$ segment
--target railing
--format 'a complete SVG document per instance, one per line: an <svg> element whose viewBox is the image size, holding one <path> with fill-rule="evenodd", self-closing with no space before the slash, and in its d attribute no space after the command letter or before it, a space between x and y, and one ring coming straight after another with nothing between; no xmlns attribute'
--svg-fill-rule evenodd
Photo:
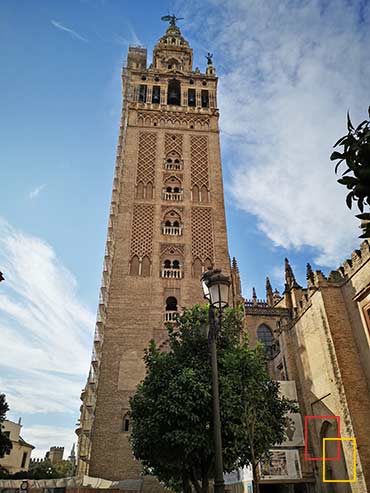
<svg viewBox="0 0 370 493"><path fill-rule="evenodd" d="M163 195L164 200L182 201L183 199L183 193L181 192L164 192Z"/></svg>
<svg viewBox="0 0 370 493"><path fill-rule="evenodd" d="M178 171L182 169L182 164L180 163L167 163L166 161L165 165L165 169L167 170L171 170Z"/></svg>
<svg viewBox="0 0 370 493"><path fill-rule="evenodd" d="M165 322L176 322L178 316L178 312L176 311L166 311L165 314Z"/></svg>
<svg viewBox="0 0 370 493"><path fill-rule="evenodd" d="M182 272L180 269L168 268L164 268L163 270L162 268L161 276L162 278L166 278L181 279L182 277Z"/></svg>
<svg viewBox="0 0 370 493"><path fill-rule="evenodd" d="M168 235L181 235L182 233L182 227L174 226L162 226L162 233Z"/></svg>

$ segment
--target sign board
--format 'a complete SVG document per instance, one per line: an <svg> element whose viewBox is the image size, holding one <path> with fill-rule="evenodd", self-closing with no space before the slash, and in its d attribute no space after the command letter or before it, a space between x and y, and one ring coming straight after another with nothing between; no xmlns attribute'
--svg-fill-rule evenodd
<svg viewBox="0 0 370 493"><path fill-rule="evenodd" d="M270 450L271 454L269 459L261 464L260 465L260 475L261 479L283 480L292 479L301 479L302 477L298 450L276 449Z"/></svg>

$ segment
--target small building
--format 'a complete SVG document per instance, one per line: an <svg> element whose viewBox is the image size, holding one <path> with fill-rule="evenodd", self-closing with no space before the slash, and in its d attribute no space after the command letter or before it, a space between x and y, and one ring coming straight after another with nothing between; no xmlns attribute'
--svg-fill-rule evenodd
<svg viewBox="0 0 370 493"><path fill-rule="evenodd" d="M12 448L9 454L6 454L0 458L0 466L6 469L11 475L20 471L28 471L29 468L31 452L35 447L26 442L20 435L20 433L22 426L20 421L16 423L5 419L2 424L3 428L2 432L12 441Z"/></svg>

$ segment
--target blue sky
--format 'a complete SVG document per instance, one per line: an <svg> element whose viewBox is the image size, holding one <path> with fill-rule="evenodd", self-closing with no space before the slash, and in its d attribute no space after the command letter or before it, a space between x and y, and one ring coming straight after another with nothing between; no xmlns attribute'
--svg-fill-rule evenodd
<svg viewBox="0 0 370 493"><path fill-rule="evenodd" d="M195 65L205 70L205 53L212 51L219 78L219 104L221 112L221 136L230 254L238 259L246 298L254 285L263 298L265 277L269 275L274 287L283 288L283 258L288 255L299 281L304 283L306 261L326 271L338 266L358 245L358 224L344 204L345 191L337 184L329 157L333 142L345 132L345 113L349 107L355 122L364 120L369 102L370 67L368 61L370 10L368 2L341 0L324 1L266 0L143 2L139 3L114 0L15 1L3 0L0 4L0 109L0 178L2 183L0 218L0 267L7 280L0 285L0 391L6 391L11 409L10 418L24 417L24 438L38 446L35 455L42 455L51 444L71 447L79 405L79 394L87 374L101 274L120 112L120 71L130 43L146 45L149 54L166 27L159 17L173 11L184 18L180 29L194 50Z"/></svg>

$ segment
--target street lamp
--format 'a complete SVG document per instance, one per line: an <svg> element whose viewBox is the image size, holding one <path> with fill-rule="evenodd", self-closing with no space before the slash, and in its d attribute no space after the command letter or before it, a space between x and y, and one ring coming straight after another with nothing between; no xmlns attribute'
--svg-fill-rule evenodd
<svg viewBox="0 0 370 493"><path fill-rule="evenodd" d="M219 320L221 320L222 311L228 304L230 280L227 276L223 275L219 269L211 269L203 273L201 280L204 296L208 301L210 305L209 310L209 340L211 352L212 372L213 417L214 429L215 463L214 488L214 493L224 493L223 466L222 450L221 429L219 398L218 371L217 357L216 334L215 309L219 309Z"/></svg>

